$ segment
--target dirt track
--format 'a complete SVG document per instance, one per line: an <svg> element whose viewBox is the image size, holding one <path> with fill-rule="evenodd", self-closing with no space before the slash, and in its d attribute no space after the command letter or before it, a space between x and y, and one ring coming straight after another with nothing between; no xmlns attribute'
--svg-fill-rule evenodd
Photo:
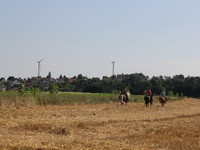
<svg viewBox="0 0 200 150"><path fill-rule="evenodd" d="M160 107L160 103L156 103L150 108L146 108L143 103L131 103L127 106L122 106L118 103L102 104L87 104L59 106L42 106L44 107L35 106L15 108L0 108L0 149L21 149L25 150L36 149L92 149L90 150L99 149L97 150L104 149L110 150L117 149L160 149L165 150L172 149L176 150L181 149L195 150L200 149L200 100L190 99L186 99L180 101L170 102L164 107Z"/></svg>

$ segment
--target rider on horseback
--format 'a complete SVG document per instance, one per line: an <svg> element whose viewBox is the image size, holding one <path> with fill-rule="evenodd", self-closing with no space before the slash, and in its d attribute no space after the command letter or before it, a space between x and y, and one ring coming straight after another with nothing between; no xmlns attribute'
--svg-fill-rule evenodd
<svg viewBox="0 0 200 150"><path fill-rule="evenodd" d="M153 106L153 96L152 92L150 88L149 88L145 91L145 95L144 98L146 107L150 107L149 106L151 107L152 104Z"/></svg>
<svg viewBox="0 0 200 150"><path fill-rule="evenodd" d="M149 87L147 91L146 89L146 93L145 96L150 96L151 100L153 97L153 96L152 92L150 88Z"/></svg>
<svg viewBox="0 0 200 150"><path fill-rule="evenodd" d="M160 95L160 96L165 98L166 101L167 99L166 94L164 90L163 90Z"/></svg>
<svg viewBox="0 0 200 150"><path fill-rule="evenodd" d="M129 98L127 93L128 91L126 86L123 86L125 87L121 90L120 97L123 93L125 95L128 101L129 101Z"/></svg>

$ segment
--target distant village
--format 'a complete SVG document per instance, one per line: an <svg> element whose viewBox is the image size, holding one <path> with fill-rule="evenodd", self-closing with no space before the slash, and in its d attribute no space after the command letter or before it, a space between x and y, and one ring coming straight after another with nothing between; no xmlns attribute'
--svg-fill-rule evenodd
<svg viewBox="0 0 200 150"><path fill-rule="evenodd" d="M91 80L95 82L97 81L101 81L100 78L95 78L89 79L86 77L82 76L82 74L80 74L77 76L76 76L69 78L65 76L60 75L59 78L53 78L52 79L51 74L49 71L49 74L45 77L37 76L39 77L33 77L25 79L20 78L16 78L13 76L9 76L6 80L4 77L0 78L0 91L18 91L20 90L22 85L25 86L26 89L33 88L35 87L40 89L42 91L48 91L52 83L53 84L57 84L59 87L59 91L83 91L83 87L81 90L81 87L79 83L83 81L85 82L89 80ZM103 79L109 78L107 77L103 77ZM76 87L78 86L78 88ZM78 85L77 84L78 82Z"/></svg>
<svg viewBox="0 0 200 150"><path fill-rule="evenodd" d="M60 75L60 77L55 79L51 77L51 73L50 73L46 76L48 77L40 77L42 76L27 78L28 79L16 78L13 76L8 77L8 79L3 78L5 77L0 78L0 91L19 91L21 87L22 84L24 84L26 88L34 87L38 87L43 91L47 91L52 83L56 83L61 84L70 83L77 80L76 79L77 77L68 78L65 76Z"/></svg>

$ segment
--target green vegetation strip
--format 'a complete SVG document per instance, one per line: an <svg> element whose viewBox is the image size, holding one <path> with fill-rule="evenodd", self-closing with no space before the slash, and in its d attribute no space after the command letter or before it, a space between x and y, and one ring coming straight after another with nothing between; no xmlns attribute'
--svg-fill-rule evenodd
<svg viewBox="0 0 200 150"><path fill-rule="evenodd" d="M33 93L28 93L21 95L17 92L0 92L0 106L18 106L39 105L43 106L48 105L60 105L85 103L85 104L89 103L93 104L98 103L102 103L119 102L119 98L118 100L119 95L117 94L88 93L67 92L60 92L56 94L50 94L47 92L40 92L35 95L31 94ZM131 95L130 102L143 102L144 96L144 95ZM169 96L169 101L179 100L183 98L181 97L173 96ZM159 96L155 96L154 98L156 102L157 101Z"/></svg>

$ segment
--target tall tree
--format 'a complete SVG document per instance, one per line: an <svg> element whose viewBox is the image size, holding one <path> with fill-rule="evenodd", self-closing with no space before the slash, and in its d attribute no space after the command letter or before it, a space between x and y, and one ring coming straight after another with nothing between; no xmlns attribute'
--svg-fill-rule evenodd
<svg viewBox="0 0 200 150"><path fill-rule="evenodd" d="M49 72L47 76L45 77L49 79L53 77L51 77L51 72Z"/></svg>

